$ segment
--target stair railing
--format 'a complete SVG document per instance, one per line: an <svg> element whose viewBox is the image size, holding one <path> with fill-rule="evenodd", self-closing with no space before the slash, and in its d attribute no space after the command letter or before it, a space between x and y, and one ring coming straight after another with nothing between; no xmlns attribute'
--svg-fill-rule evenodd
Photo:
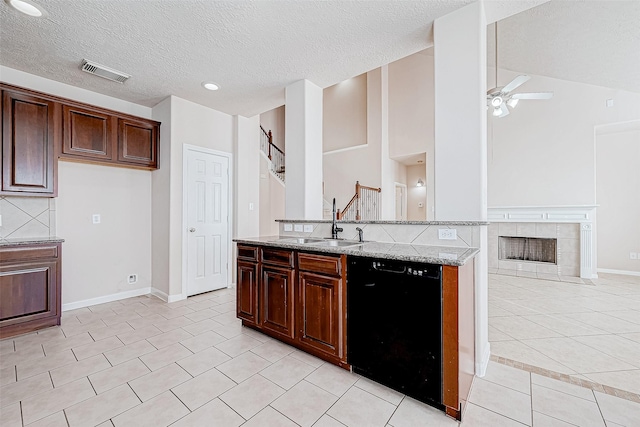
<svg viewBox="0 0 640 427"><path fill-rule="evenodd" d="M277 147L273 142L273 136L271 130L267 131L260 125L261 132L260 147L263 153L265 153L271 162L271 169L284 183L285 179L285 153Z"/></svg>
<svg viewBox="0 0 640 427"><path fill-rule="evenodd" d="M355 194L344 209L337 211L337 220L379 220L381 216L381 209L380 198L381 188L377 188L360 185L358 180L355 187Z"/></svg>

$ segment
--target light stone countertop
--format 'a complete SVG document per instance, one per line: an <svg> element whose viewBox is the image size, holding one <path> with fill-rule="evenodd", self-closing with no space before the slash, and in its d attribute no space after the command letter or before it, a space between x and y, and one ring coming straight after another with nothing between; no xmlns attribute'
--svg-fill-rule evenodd
<svg viewBox="0 0 640 427"><path fill-rule="evenodd" d="M295 242L295 237L263 236L252 238L241 238L233 239L235 243L299 250L310 252L334 254L343 254L355 256L405 261L457 266L463 266L480 252L478 248L454 247L427 245L417 245L397 243L375 242L365 242L356 246L342 247L319 246L310 243L300 244Z"/></svg>
<svg viewBox="0 0 640 427"><path fill-rule="evenodd" d="M57 237L33 237L29 238L0 239L0 247L7 246L18 246L39 244L60 243L64 242L65 240L61 238Z"/></svg>
<svg viewBox="0 0 640 427"><path fill-rule="evenodd" d="M336 223L367 224L386 224L409 225L446 225L469 226L486 226L491 223L487 221L407 221L385 220L337 220ZM284 223L332 223L332 220L318 219L320 220L289 219L276 219L275 222Z"/></svg>

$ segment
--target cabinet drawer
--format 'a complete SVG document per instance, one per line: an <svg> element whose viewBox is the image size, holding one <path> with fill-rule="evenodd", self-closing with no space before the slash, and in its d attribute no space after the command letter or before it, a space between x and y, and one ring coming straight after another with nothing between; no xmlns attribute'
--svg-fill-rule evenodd
<svg viewBox="0 0 640 427"><path fill-rule="evenodd" d="M342 272L341 263L341 258L339 257L326 256L306 253L298 253L298 265L299 269L321 274L326 274L336 276L341 276Z"/></svg>
<svg viewBox="0 0 640 427"><path fill-rule="evenodd" d="M258 257L258 248L253 246L249 246L237 245L237 257L240 259L253 261L257 261Z"/></svg>
<svg viewBox="0 0 640 427"><path fill-rule="evenodd" d="M293 268L294 262L293 251L267 248L261 248L261 262L268 264Z"/></svg>
<svg viewBox="0 0 640 427"><path fill-rule="evenodd" d="M18 247L6 248L4 249L0 248L0 255L1 263L3 264L15 261L29 261L43 259L58 258L58 246L42 246L40 247L26 247L22 248Z"/></svg>

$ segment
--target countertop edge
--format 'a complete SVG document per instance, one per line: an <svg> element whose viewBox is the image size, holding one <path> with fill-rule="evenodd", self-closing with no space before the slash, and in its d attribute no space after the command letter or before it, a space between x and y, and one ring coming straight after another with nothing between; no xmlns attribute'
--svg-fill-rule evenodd
<svg viewBox="0 0 640 427"><path fill-rule="evenodd" d="M316 246L305 244L299 244L274 240L272 241L259 240L254 238L237 238L231 240L235 243L295 250L303 250L307 252L334 254L343 254L362 257L386 259L410 262L416 262L454 266L462 266L475 257L481 251L477 248L467 248L457 259L449 258L433 257L416 255L396 254L385 252L360 252L359 246L347 247L338 247ZM395 245L418 246L429 246L441 248L445 251L452 248L429 245L415 245L400 243L374 242L365 242L371 243Z"/></svg>
<svg viewBox="0 0 640 427"><path fill-rule="evenodd" d="M49 237L47 238L31 238L9 239L0 239L0 247L24 246L31 245L40 245L56 243L61 243L65 242L65 239L57 237Z"/></svg>

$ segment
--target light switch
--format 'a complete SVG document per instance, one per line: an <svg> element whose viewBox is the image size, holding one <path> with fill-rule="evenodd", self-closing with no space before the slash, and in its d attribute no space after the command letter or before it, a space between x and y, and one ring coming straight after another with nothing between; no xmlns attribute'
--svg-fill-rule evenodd
<svg viewBox="0 0 640 427"><path fill-rule="evenodd" d="M313 225L311 224L305 224L304 227L304 232L313 232Z"/></svg>
<svg viewBox="0 0 640 427"><path fill-rule="evenodd" d="M283 228L285 232L286 231L290 231L289 232L293 230L292 224L284 224Z"/></svg>
<svg viewBox="0 0 640 427"><path fill-rule="evenodd" d="M254 203L249 203L249 210L252 211L254 210Z"/></svg>
<svg viewBox="0 0 640 427"><path fill-rule="evenodd" d="M93 214L92 217L92 223L95 224L100 224L101 222L101 215L99 214Z"/></svg>
<svg viewBox="0 0 640 427"><path fill-rule="evenodd" d="M299 232L303 232L303 225L301 224L295 224L294 227L294 231Z"/></svg>

